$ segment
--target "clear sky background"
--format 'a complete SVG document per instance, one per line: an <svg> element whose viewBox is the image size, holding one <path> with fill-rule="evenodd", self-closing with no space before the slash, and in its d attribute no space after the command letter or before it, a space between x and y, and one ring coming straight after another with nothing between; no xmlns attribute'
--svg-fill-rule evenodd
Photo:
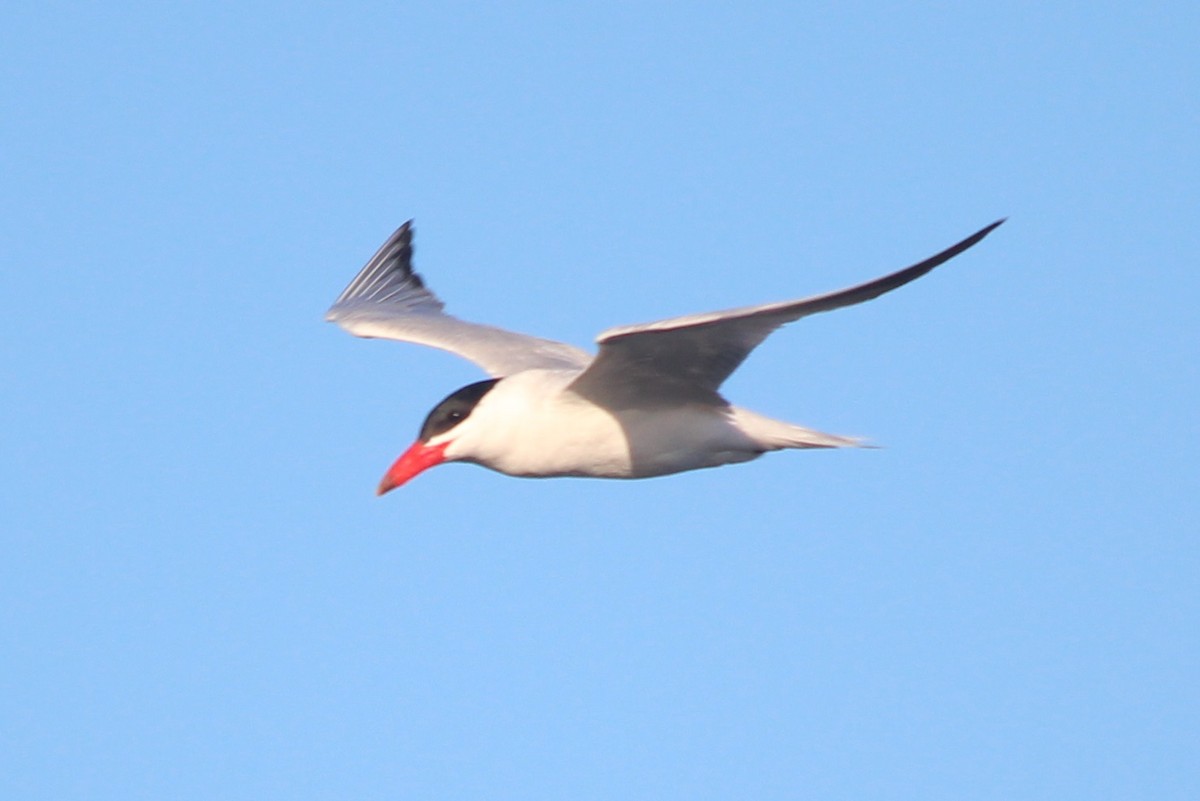
<svg viewBox="0 0 1200 801"><path fill-rule="evenodd" d="M1194 799L1200 796L1200 424L1200 240L1200 11L1186 3L535 4L25 3L6 9L0 29L0 231L3 237L0 457L0 797L7 799ZM725 388L739 404L827 431L870 436L882 450L771 454L751 464L638 482L514 480L473 466L442 466L381 500L372 489L436 400L482 375L468 362L413 346L355 339L321 321L324 309L399 222L417 219L417 265L455 314L586 345L604 327L838 289L926 257L1003 215L1010 221L968 254L887 298L791 325L759 350Z"/></svg>

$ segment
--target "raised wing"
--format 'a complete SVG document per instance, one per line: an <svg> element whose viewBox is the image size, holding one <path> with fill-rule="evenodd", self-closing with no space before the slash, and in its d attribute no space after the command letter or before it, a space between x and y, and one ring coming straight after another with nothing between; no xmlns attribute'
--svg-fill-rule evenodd
<svg viewBox="0 0 1200 801"><path fill-rule="evenodd" d="M911 267L854 287L803 299L681 317L651 323L613 328L598 335L600 350L593 362L571 386L575 392L610 408L640 407L657 403L677 404L683 402L724 403L716 391L757 345L778 327L806 316L868 301L914 280L978 243L1002 222L1003 218L947 249Z"/></svg>
<svg viewBox="0 0 1200 801"><path fill-rule="evenodd" d="M494 327L462 321L443 312L444 304L431 292L411 266L413 229L411 219L393 233L346 288L328 311L325 319L358 336L383 338L435 347L455 354L476 363L492 376L499 377L534 368L583 368L592 358L586 352L564 343L529 336Z"/></svg>

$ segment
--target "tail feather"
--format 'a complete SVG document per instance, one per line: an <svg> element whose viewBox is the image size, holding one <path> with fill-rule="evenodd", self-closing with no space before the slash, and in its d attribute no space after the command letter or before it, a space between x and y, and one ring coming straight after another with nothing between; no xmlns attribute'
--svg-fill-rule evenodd
<svg viewBox="0 0 1200 801"><path fill-rule="evenodd" d="M859 447L873 447L860 438L836 435L822 432L760 415L735 406L732 410L734 421L741 430L766 450L793 449Z"/></svg>

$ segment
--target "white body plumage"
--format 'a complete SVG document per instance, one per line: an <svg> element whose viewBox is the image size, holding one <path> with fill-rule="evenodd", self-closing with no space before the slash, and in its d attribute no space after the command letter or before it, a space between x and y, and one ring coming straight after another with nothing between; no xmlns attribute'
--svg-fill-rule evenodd
<svg viewBox="0 0 1200 801"><path fill-rule="evenodd" d="M767 418L728 403L718 392L722 383L773 330L802 317L870 300L922 276L985 238L1003 219L918 264L855 287L799 300L694 315L610 329L596 339L601 348L595 357L570 345L460 320L443 312L443 305L412 269L412 227L406 222L382 246L332 306L326 317L357 336L387 338L441 348L473 361L494 377L455 391L431 411L416 442L394 464L378 487L381 494L444 461L470 461L510 475L529 477L578 476L613 478L642 478L751 460L767 451L789 448L826 448L858 445L858 441Z"/></svg>

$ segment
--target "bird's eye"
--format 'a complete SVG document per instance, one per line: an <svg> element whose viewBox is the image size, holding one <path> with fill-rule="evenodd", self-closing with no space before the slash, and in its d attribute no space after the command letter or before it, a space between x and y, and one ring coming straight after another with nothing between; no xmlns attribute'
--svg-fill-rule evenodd
<svg viewBox="0 0 1200 801"><path fill-rule="evenodd" d="M463 417L463 412L455 410L448 413L448 418L452 420L461 420Z"/></svg>

